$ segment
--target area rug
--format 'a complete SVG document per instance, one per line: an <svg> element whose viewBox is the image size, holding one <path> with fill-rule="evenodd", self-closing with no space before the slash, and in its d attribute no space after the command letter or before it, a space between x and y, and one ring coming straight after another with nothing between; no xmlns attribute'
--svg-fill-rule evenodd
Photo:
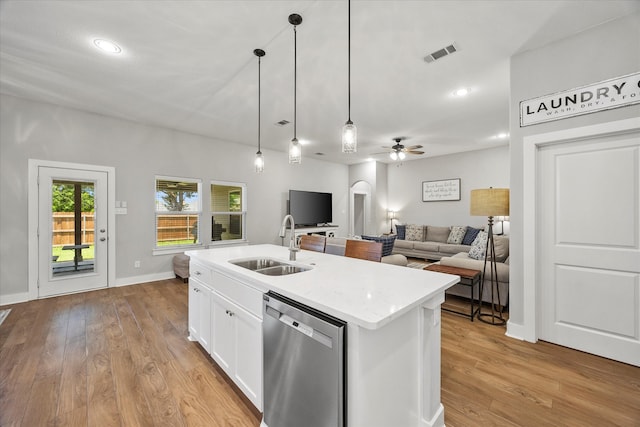
<svg viewBox="0 0 640 427"><path fill-rule="evenodd" d="M427 261L422 259L414 258L409 258L408 261L407 267L412 268L419 269L423 269L427 266L434 263L436 261Z"/></svg>
<svg viewBox="0 0 640 427"><path fill-rule="evenodd" d="M0 310L0 325L2 324L5 319L6 319L9 314L11 310L12 309L6 309L4 310Z"/></svg>

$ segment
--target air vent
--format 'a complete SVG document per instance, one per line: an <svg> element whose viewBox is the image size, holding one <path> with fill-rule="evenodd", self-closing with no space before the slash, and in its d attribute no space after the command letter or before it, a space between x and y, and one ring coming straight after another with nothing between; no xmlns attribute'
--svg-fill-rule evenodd
<svg viewBox="0 0 640 427"><path fill-rule="evenodd" d="M455 42L454 44L449 45L430 54L424 57L425 62L430 63L449 55L459 50Z"/></svg>
<svg viewBox="0 0 640 427"><path fill-rule="evenodd" d="M280 126L284 126L290 123L288 120L284 120L284 119L280 121L279 120L276 124L275 122L275 125Z"/></svg>

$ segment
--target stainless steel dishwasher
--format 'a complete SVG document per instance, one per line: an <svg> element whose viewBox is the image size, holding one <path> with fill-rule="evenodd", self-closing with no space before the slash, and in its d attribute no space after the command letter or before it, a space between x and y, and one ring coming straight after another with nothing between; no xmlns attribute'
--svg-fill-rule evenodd
<svg viewBox="0 0 640 427"><path fill-rule="evenodd" d="M346 342L345 322L272 292L265 294L263 303L264 387L264 423L269 427L346 427Z"/></svg>

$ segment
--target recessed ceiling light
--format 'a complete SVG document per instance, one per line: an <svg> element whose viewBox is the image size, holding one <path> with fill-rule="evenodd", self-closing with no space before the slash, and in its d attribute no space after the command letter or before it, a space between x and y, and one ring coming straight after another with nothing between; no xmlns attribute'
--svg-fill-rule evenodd
<svg viewBox="0 0 640 427"><path fill-rule="evenodd" d="M94 39L93 42L95 46L105 52L113 54L118 54L122 52L122 49L115 43L111 41L103 39Z"/></svg>
<svg viewBox="0 0 640 427"><path fill-rule="evenodd" d="M468 88L460 88L453 92L453 95L459 97L463 97L469 94L471 90Z"/></svg>
<svg viewBox="0 0 640 427"><path fill-rule="evenodd" d="M501 133L500 133L496 135L496 138L500 139L504 139L509 137L509 133L503 133L505 132Z"/></svg>

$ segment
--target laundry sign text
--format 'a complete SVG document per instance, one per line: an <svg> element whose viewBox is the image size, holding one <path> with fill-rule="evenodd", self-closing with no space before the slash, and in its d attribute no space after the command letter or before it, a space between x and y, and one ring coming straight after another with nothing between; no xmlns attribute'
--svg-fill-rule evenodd
<svg viewBox="0 0 640 427"><path fill-rule="evenodd" d="M544 122L552 121L594 112L626 106L640 103L640 72L573 89L520 102L520 126L522 127Z"/></svg>

